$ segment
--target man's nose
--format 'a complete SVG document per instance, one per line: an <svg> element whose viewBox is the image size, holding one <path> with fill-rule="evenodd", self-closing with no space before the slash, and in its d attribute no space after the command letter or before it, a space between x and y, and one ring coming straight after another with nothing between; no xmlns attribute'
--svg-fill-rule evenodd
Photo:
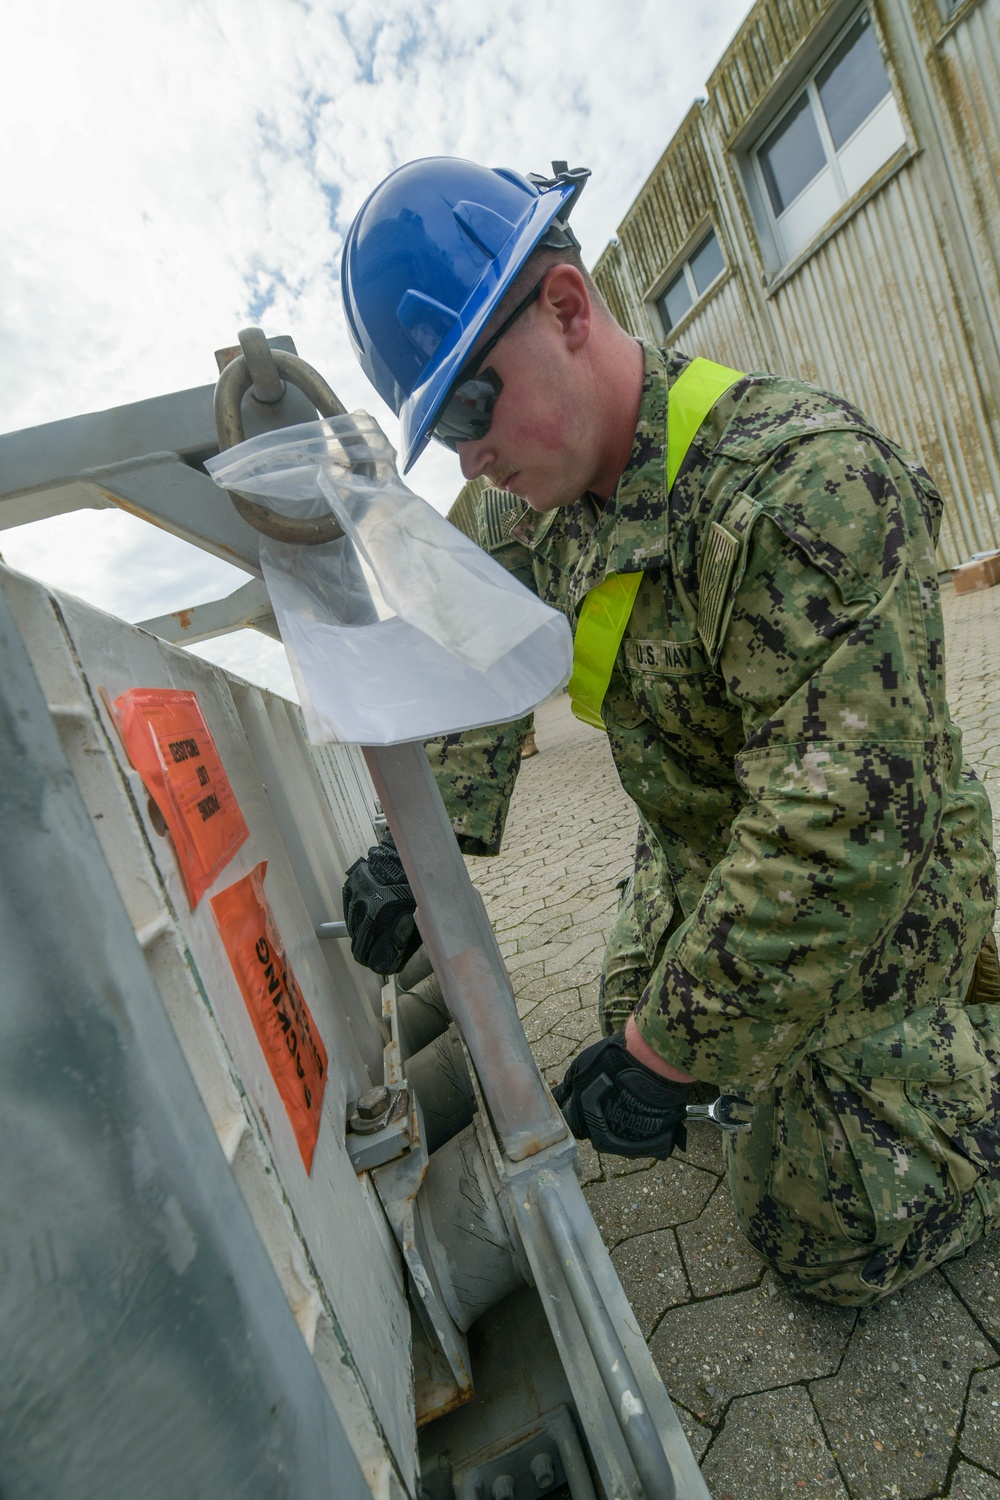
<svg viewBox="0 0 1000 1500"><path fill-rule="evenodd" d="M463 477L468 481L479 477L485 473L495 461L496 455L490 444L482 440L473 439L465 442L459 441L456 445Z"/></svg>

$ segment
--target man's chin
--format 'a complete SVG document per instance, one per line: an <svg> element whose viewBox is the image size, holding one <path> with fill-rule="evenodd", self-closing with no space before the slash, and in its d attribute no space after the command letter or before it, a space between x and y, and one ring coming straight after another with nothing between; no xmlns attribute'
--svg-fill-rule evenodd
<svg viewBox="0 0 1000 1500"><path fill-rule="evenodd" d="M533 494L524 493L522 497L529 507L539 512L544 513L573 502L561 494L554 495L537 492Z"/></svg>

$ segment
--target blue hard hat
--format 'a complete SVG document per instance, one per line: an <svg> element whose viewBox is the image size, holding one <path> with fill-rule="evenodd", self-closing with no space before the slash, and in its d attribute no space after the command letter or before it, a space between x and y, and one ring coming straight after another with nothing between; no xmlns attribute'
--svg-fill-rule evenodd
<svg viewBox="0 0 1000 1500"><path fill-rule="evenodd" d="M341 271L345 313L357 356L369 380L400 418L402 471L407 471L425 447L438 410L489 319L531 253L542 241L563 247L579 244L565 221L590 172L568 171L564 162L553 163L553 178L527 177L506 169L490 169L457 158L435 157L414 161L392 172L369 197L352 223L344 247Z"/></svg>

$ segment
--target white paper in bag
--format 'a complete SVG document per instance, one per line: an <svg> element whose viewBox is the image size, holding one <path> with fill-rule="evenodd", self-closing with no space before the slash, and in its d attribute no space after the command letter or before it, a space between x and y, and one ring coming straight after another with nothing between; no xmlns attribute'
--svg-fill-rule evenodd
<svg viewBox="0 0 1000 1500"><path fill-rule="evenodd" d="M395 453L372 417L360 413L261 434L209 461L206 466L218 485L250 494L284 517L312 519L332 512L347 535L320 546L291 545L262 538L260 559L304 712L308 734L313 743L396 743L501 722L521 716L567 681L573 660L569 624L403 484L395 471Z"/></svg>

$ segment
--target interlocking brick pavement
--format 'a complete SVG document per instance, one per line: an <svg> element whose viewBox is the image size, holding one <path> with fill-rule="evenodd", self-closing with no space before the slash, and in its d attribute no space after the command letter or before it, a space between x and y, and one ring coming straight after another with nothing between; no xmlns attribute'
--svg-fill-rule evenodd
<svg viewBox="0 0 1000 1500"><path fill-rule="evenodd" d="M1000 1500L1000 1232L888 1301L861 1312L824 1306L787 1295L740 1236L726 1190L718 1131L705 1124L689 1130L688 1150L664 1164L600 1157L587 1146L581 1153L584 1190L716 1500ZM500 858L468 861L498 933L533 1052L550 1082L560 1077L570 1056L596 1037L597 974L617 901L616 883L630 870L636 817L618 782L604 736L574 720L562 695L536 714L539 755L523 764ZM986 781L1000 830L1000 588L958 597L948 584L944 593L950 700L964 733L966 759Z"/></svg>

